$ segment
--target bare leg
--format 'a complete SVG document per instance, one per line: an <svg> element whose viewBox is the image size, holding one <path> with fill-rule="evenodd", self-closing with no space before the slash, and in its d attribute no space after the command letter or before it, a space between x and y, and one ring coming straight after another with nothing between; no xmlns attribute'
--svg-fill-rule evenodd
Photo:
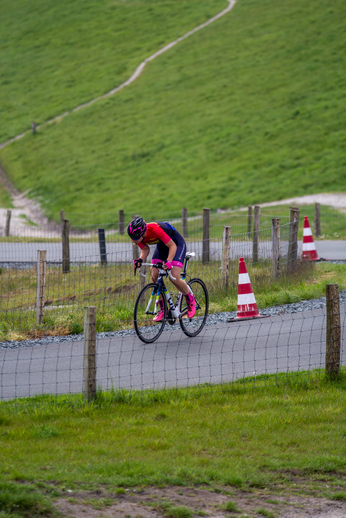
<svg viewBox="0 0 346 518"><path fill-rule="evenodd" d="M170 280L184 296L189 294L189 289L185 281L180 278L181 270L183 269L177 266L174 266L171 271L172 275L176 280L173 281L170 277Z"/></svg>
<svg viewBox="0 0 346 518"><path fill-rule="evenodd" d="M159 275L159 271L155 268L151 268L151 270L150 270L152 282L156 283Z"/></svg>
<svg viewBox="0 0 346 518"><path fill-rule="evenodd" d="M177 288L183 295L188 295L189 291L189 289L185 281L180 278L180 276L182 268L178 267L179 266L174 266L171 271L172 276L177 280L173 281L170 277L170 280ZM159 274L158 270L155 268L151 268L151 274L152 282L156 283L158 278Z"/></svg>

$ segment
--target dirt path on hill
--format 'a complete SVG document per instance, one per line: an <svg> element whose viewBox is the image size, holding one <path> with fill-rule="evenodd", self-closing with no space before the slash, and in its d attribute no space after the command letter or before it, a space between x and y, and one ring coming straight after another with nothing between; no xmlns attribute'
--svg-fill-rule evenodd
<svg viewBox="0 0 346 518"><path fill-rule="evenodd" d="M193 34L209 25L229 12L234 6L237 0L228 0L229 4L225 9L204 23L198 26L179 38L170 43L144 60L137 68L129 79L109 92L77 107L43 123L36 128L37 131L54 122L59 122L68 115L81 109L89 106L102 99L104 99L113 95L136 80L141 74L146 64L162 54ZM30 130L28 130L5 142L0 144L0 149L11 143L24 137Z"/></svg>
<svg viewBox="0 0 346 518"><path fill-rule="evenodd" d="M343 212L346 210L346 193L327 193L323 194L317 194L301 196L301 197L290 198L283 200L274 202L259 204L263 207L266 207L280 205L291 205L295 204L300 205L309 205L317 203L339 209Z"/></svg>
<svg viewBox="0 0 346 518"><path fill-rule="evenodd" d="M37 236L37 229L32 229L26 224L28 219L36 225L41 226L50 227L50 234L57 232L56 228L56 224L51 224L45 216L37 202L27 197L28 191L21 193L12 185L0 163L0 182L11 196L14 209L12 209L11 222L11 227L16 229L15 235L19 235L24 229L26 237L31 234ZM39 125L36 129L38 131L50 124L55 122L59 122L68 115L81 109L89 106L100 100L113 95L136 80L141 74L146 64L170 49L180 42L223 16L227 13L234 7L236 0L228 0L229 4L225 9L204 23L198 26L179 38L170 43L144 60L137 68L130 78L122 84L109 92L60 115ZM0 235L4 233L7 209L0 209ZM32 130L28 130L5 142L0 144L0 149L13 142L22 138Z"/></svg>
<svg viewBox="0 0 346 518"><path fill-rule="evenodd" d="M27 196L28 192L20 193L9 180L0 163L0 182L10 195L12 199L13 206L11 218L11 228L16 230L14 235L21 235L24 231L26 236L32 235L38 237L38 232L37 228L28 225L28 220L36 225L40 227L50 227L50 234L55 231L59 236L61 231L57 229L57 225L49 222L48 218L44 214L38 202L31 199ZM83 108L91 105L99 100L113 95L136 80L141 74L146 64L170 49L178 43L225 15L234 7L236 0L228 0L229 4L225 9L210 19L164 47L144 60L137 68L130 78L122 84L109 92L77 107L38 126L37 131L56 121L60 121L68 115ZM273 202L259 204L263 207L292 204L303 205L307 205L317 203L334 207L342 211L346 211L346 193L336 194L326 194L309 195ZM6 219L7 209L0 208L0 236L4 231ZM29 131L29 130L1 144L0 149L13 142L25 136ZM247 207L242 209L247 210Z"/></svg>
<svg viewBox="0 0 346 518"><path fill-rule="evenodd" d="M27 197L28 191L20 193L9 180L0 163L0 183L12 198L12 204L14 208L11 209L11 227L16 229L20 232L25 230L25 234L27 234L27 230L31 228L28 225L29 221L40 227L47 226L49 225L49 220L44 214L38 202ZM3 233L5 228L7 212L8 208L0 208L0 237Z"/></svg>

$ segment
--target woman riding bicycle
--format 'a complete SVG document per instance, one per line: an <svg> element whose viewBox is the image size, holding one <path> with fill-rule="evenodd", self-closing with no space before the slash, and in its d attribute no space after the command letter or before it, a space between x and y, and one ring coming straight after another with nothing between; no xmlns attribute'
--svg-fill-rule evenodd
<svg viewBox="0 0 346 518"><path fill-rule="evenodd" d="M142 250L139 258L133 261L135 269L140 267L143 262L147 259L150 251L149 245L153 244L157 244L151 262L152 264L163 263L163 268L170 271L175 280L170 277L171 281L186 298L188 313L188 318L192 318L195 314L196 310L195 298L190 292L189 288L185 281L181 278L181 271L183 267L183 263L186 253L186 244L183 238L172 225L167 222L156 222L146 223L141 216L134 216L127 228L128 235L132 240ZM153 319L156 322L162 321L164 314L164 302L160 300L160 310ZM158 278L159 273L156 268L151 268L151 275L152 281L156 283Z"/></svg>

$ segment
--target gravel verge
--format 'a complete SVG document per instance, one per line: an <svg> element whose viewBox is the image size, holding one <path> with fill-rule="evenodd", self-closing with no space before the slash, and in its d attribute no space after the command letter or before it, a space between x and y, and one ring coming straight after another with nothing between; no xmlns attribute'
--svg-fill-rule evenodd
<svg viewBox="0 0 346 518"><path fill-rule="evenodd" d="M300 302L270 307L260 310L260 314L268 317L277 315L290 314L312 310L323 309L326 305L326 296L318 299L305 300ZM14 349L28 347L36 347L67 342L84 341L84 334L76 335L43 337L39 339L35 339L20 341L6 341L0 342L0 349ZM212 326L222 324L227 324L228 320L236 317L236 311L232 312L224 312L212 314L208 316L206 326ZM105 332L97 333L97 339L117 337L123 337L135 335L135 329L124 330L111 332ZM346 304L346 290L340 291L340 304ZM168 329L179 329L180 325L176 323L174 326L168 326Z"/></svg>

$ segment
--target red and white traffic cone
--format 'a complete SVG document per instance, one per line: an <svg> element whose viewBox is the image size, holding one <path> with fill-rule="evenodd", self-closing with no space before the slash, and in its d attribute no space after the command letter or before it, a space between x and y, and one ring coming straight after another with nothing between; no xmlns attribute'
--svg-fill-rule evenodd
<svg viewBox="0 0 346 518"><path fill-rule="evenodd" d="M233 322L238 320L242 320L258 318L268 318L265 316L260 316L257 305L245 263L244 258L239 258L239 269L238 292L237 313L236 317L228 320L228 322Z"/></svg>
<svg viewBox="0 0 346 518"><path fill-rule="evenodd" d="M320 260L317 253L312 234L307 215L304 218L303 242L302 255L303 259L308 260Z"/></svg>
<svg viewBox="0 0 346 518"><path fill-rule="evenodd" d="M253 318L260 316L248 273L244 259L241 257L239 261L238 295L237 310L237 314L236 319Z"/></svg>

